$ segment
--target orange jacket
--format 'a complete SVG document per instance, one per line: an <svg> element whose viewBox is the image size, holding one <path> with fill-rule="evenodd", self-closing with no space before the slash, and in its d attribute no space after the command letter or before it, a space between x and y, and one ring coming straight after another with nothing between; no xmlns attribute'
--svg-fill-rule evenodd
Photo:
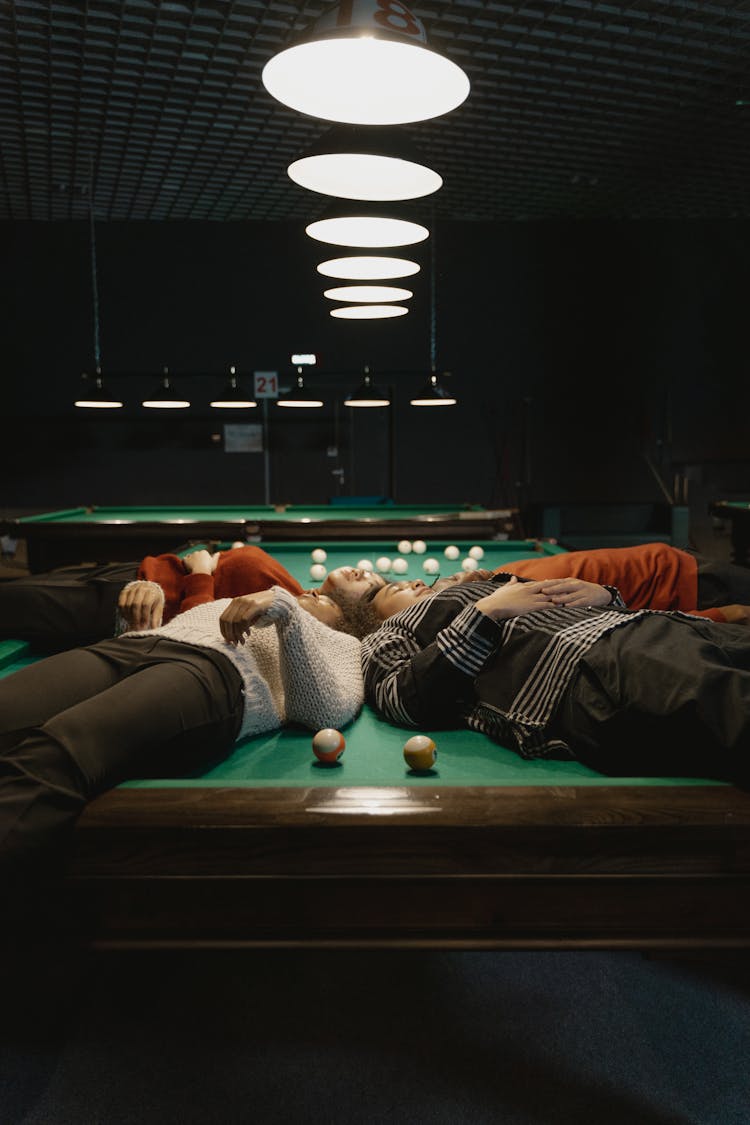
<svg viewBox="0 0 750 1125"><path fill-rule="evenodd" d="M186 573L181 558L173 554L145 557L139 566L137 578L159 583L166 597L162 623L166 623L179 613L205 602L262 591L277 584L296 596L304 589L279 562L259 547L250 545L221 552L214 575Z"/></svg>
<svg viewBox="0 0 750 1125"><path fill-rule="evenodd" d="M593 549L527 559L501 566L497 570L536 580L555 578L576 577L588 581L617 587L626 605L633 609L679 610L724 622L726 618L719 609L698 610L697 605L697 562L689 553L663 543L648 543L632 547Z"/></svg>

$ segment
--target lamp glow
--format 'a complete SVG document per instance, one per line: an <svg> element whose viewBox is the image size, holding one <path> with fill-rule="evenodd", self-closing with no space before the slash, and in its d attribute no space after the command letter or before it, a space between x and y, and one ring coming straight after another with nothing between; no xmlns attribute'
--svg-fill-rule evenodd
<svg viewBox="0 0 750 1125"><path fill-rule="evenodd" d="M123 402L107 393L103 385L100 369L97 368L93 387L88 394L75 400L74 406L80 408L103 409L123 408ZM83 379L87 380L88 376L84 374Z"/></svg>
<svg viewBox="0 0 750 1125"><path fill-rule="evenodd" d="M236 370L233 365L230 369L230 376L220 396L210 402L211 408L226 409L245 409L257 407L257 402L244 392L238 383L236 376Z"/></svg>
<svg viewBox="0 0 750 1125"><path fill-rule="evenodd" d="M344 405L350 407L362 407L366 408L379 407L385 407L390 405L390 397L380 388L374 385L368 368L365 368L364 380L360 386L345 399Z"/></svg>
<svg viewBox="0 0 750 1125"><path fill-rule="evenodd" d="M155 391L150 398L144 399L141 404L144 408L157 409L183 409L190 406L189 400L181 398L174 390L169 379L168 371L165 367L163 375Z"/></svg>
<svg viewBox="0 0 750 1125"><path fill-rule="evenodd" d="M404 300L413 297L412 291L403 288L392 286L364 285L340 286L324 291L324 296L332 300L352 302L366 302L375 303Z"/></svg>
<svg viewBox="0 0 750 1125"><path fill-rule="evenodd" d="M301 367L298 367L295 387L288 395L277 400L277 406L282 407L307 408L318 408L323 407L324 403L322 399L317 398L304 384L304 380Z"/></svg>
<svg viewBox="0 0 750 1125"><path fill-rule="evenodd" d="M266 63L261 78L269 94L290 108L322 119L353 124L390 125L427 120L449 112L467 99L470 83L462 68L427 46L425 28L400 1L380 5L373 0L348 0L323 14L300 41L281 51Z"/></svg>
<svg viewBox="0 0 750 1125"><path fill-rule="evenodd" d="M317 271L325 276L345 280L390 280L414 275L420 271L420 266L416 263L403 258L371 256L351 256L324 261L317 266Z"/></svg>
<svg viewBox="0 0 750 1125"><path fill-rule="evenodd" d="M394 318L404 315L409 311L407 307L396 305L372 305L344 306L330 310L330 315L337 318L353 320L380 319Z"/></svg>
<svg viewBox="0 0 750 1125"><path fill-rule="evenodd" d="M412 199L432 194L442 186L442 177L428 167L395 157L355 151L351 152L334 152L301 158L288 166L288 176L301 187L320 193L341 198L371 201L391 201Z"/></svg>
<svg viewBox="0 0 750 1125"><path fill-rule="evenodd" d="M427 383L415 396L410 399L410 405L418 407L447 406L456 405L457 400L438 383L437 375L433 372L429 377Z"/></svg>
<svg viewBox="0 0 750 1125"><path fill-rule="evenodd" d="M359 215L361 216L344 216L318 220L306 226L306 233L314 239L340 246L371 247L384 247L408 245L424 241L429 235L429 230L420 224L407 220L378 216Z"/></svg>

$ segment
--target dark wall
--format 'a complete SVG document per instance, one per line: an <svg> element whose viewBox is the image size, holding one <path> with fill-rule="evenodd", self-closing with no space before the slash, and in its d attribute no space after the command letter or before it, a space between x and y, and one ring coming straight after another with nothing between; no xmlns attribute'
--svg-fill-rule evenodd
<svg viewBox="0 0 750 1125"><path fill-rule="evenodd" d="M73 408L81 371L93 365L93 326L88 225L84 224L0 224L7 283L2 337L4 458L0 486L0 507L63 506L94 503L324 502L335 494L392 494L398 502L472 501L482 503L654 501L664 498L643 453L668 481L676 467L716 473L725 465L736 489L750 488L746 424L750 393L744 369L745 264L750 250L750 230L743 222L495 224L442 222L435 233L437 370L449 370L458 408L420 411L407 404L430 360L430 244L416 248L421 264L409 315L393 321L348 323L331 319L315 263L338 252L307 239L300 224L98 223L97 252L102 364L109 384L129 402L122 412L83 412ZM316 378L328 405L318 413L267 409L268 453L227 453L223 446L223 422L263 423L264 410L229 414L210 410L207 401L231 363L248 376L255 370L279 370L285 383L291 381L290 353L316 351L323 362ZM156 416L137 405L164 364L177 373L194 404L189 411ZM393 411L351 411L341 404L367 363L394 395Z"/></svg>

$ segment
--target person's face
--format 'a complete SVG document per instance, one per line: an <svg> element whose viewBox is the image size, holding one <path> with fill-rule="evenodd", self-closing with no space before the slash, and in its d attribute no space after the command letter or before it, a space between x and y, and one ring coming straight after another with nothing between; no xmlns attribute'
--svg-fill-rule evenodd
<svg viewBox="0 0 750 1125"><path fill-rule="evenodd" d="M432 594L434 590L419 579L388 583L372 598L372 603L379 617L383 620L404 609L425 597Z"/></svg>
<svg viewBox="0 0 750 1125"><path fill-rule="evenodd" d="M340 607L329 597L317 590L310 590L299 595L297 599L299 605L323 623L333 628L337 628L343 619L343 613Z"/></svg>
<svg viewBox="0 0 750 1125"><path fill-rule="evenodd" d="M349 566L343 566L332 570L326 577L319 589L325 594L335 593L340 597L357 600L373 588L381 588L387 584L382 575L369 571Z"/></svg>

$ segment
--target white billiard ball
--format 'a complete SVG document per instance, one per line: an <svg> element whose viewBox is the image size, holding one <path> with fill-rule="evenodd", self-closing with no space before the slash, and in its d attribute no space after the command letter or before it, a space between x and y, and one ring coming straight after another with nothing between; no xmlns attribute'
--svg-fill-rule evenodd
<svg viewBox="0 0 750 1125"><path fill-rule="evenodd" d="M460 552L458 547L454 545L448 545L444 550L444 555L447 559L452 560L456 560L460 557Z"/></svg>
<svg viewBox="0 0 750 1125"><path fill-rule="evenodd" d="M462 569L466 571L473 571L478 568L478 564L476 559L472 557L466 557L462 562Z"/></svg>
<svg viewBox="0 0 750 1125"><path fill-rule="evenodd" d="M375 565L377 570L382 573L390 572L392 563L390 558L383 556L377 559Z"/></svg>
<svg viewBox="0 0 750 1125"><path fill-rule="evenodd" d="M357 569L370 572L374 571L374 566L373 562L369 559L363 558L358 561L357 565Z"/></svg>
<svg viewBox="0 0 750 1125"><path fill-rule="evenodd" d="M322 581L326 576L327 572L325 566L316 562L310 568L310 577L317 581Z"/></svg>
<svg viewBox="0 0 750 1125"><path fill-rule="evenodd" d="M476 560L482 560L484 556L484 550L481 546L475 545L469 549L468 556Z"/></svg>
<svg viewBox="0 0 750 1125"><path fill-rule="evenodd" d="M320 548L315 548L311 553L311 558L314 563L322 563L326 562L327 558L327 553L324 549Z"/></svg>
<svg viewBox="0 0 750 1125"><path fill-rule="evenodd" d="M410 541L406 540L401 540L397 545L398 553L405 554L410 554L412 551L412 545Z"/></svg>
<svg viewBox="0 0 750 1125"><path fill-rule="evenodd" d="M420 554L424 554L426 551L426 543L421 540L417 540L412 542L412 549L415 553Z"/></svg>
<svg viewBox="0 0 750 1125"><path fill-rule="evenodd" d="M437 574L440 569L440 565L437 559L433 558L427 558L422 562L423 570L428 574Z"/></svg>
<svg viewBox="0 0 750 1125"><path fill-rule="evenodd" d="M401 557L396 557L393 561L391 569L392 569L393 573L400 574L405 574L408 569L408 563L406 559Z"/></svg>

